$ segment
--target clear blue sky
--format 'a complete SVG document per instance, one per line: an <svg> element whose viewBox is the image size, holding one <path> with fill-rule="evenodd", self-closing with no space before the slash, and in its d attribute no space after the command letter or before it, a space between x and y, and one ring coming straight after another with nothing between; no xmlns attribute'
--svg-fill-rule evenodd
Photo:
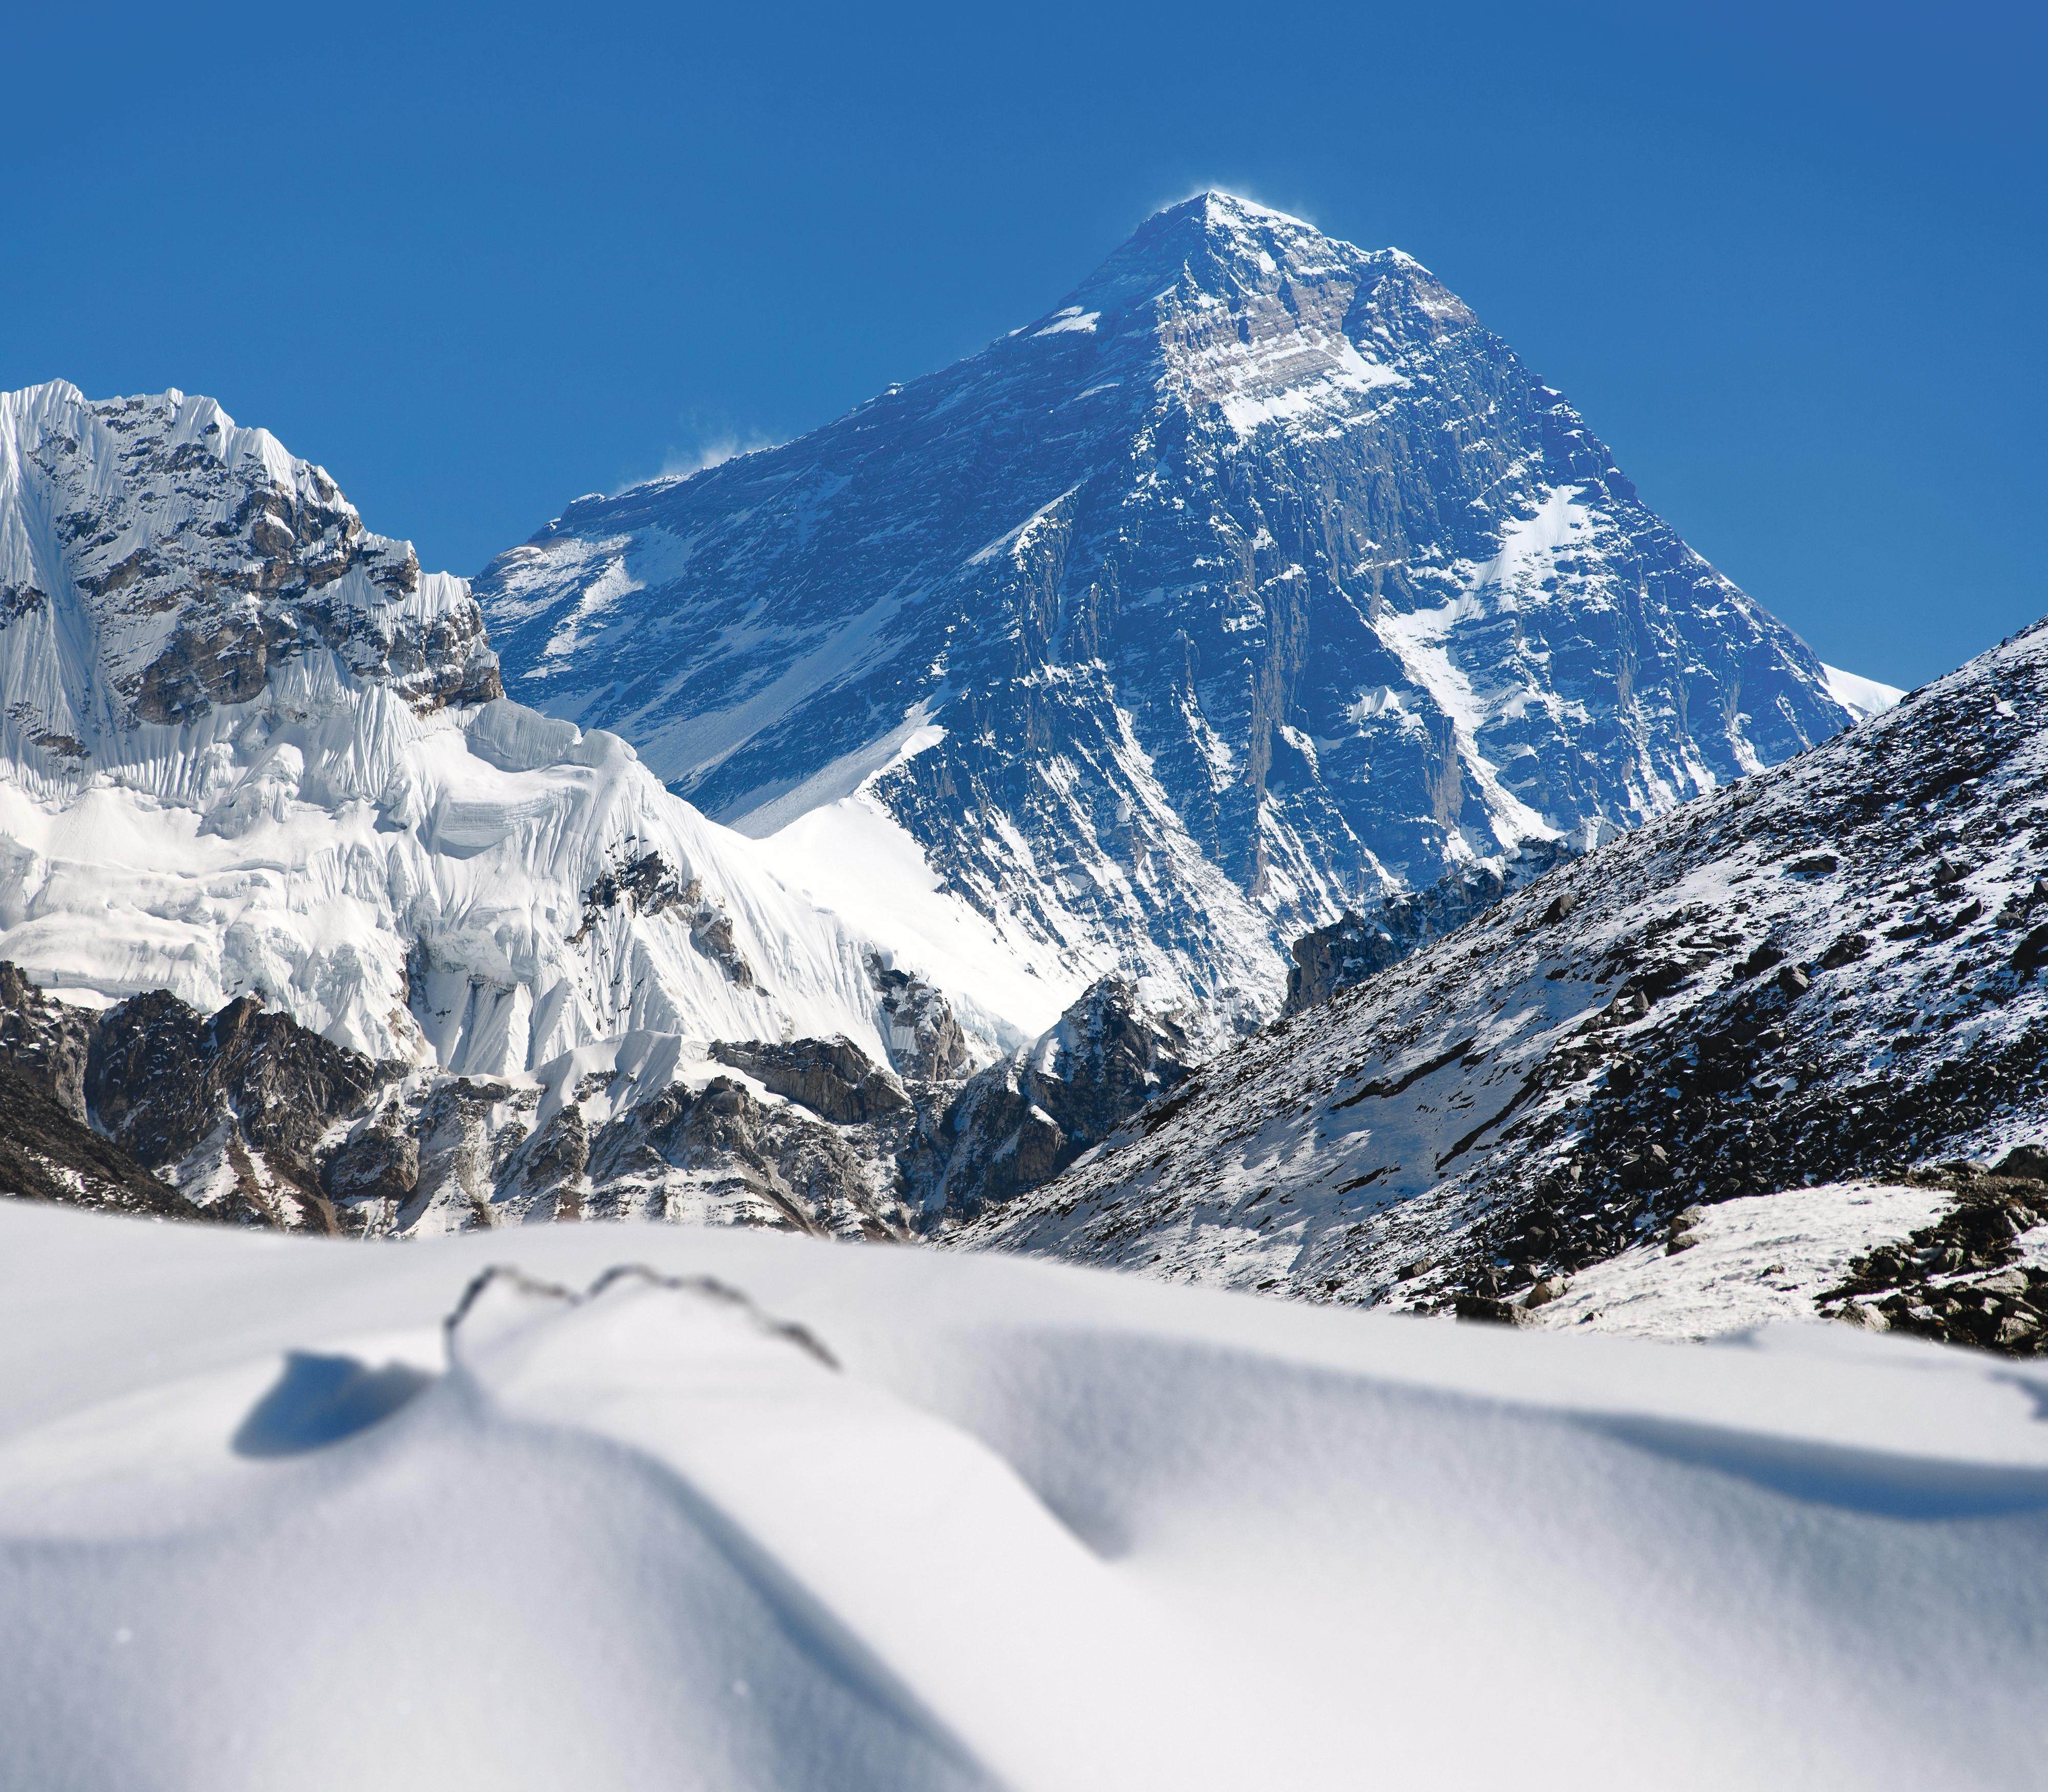
<svg viewBox="0 0 2048 1792"><path fill-rule="evenodd" d="M0 389L62 375L97 396L177 386L207 393L332 471L375 529L414 538L427 564L471 573L584 491L613 488L717 444L793 436L1040 312L1154 208L1205 184L1232 187L1367 245L1398 244L1430 265L1610 440L1645 494L1702 551L1839 664L1906 685L1941 672L2048 609L2040 535L2048 506L2048 35L2038 7L1658 4L950 6L146 6L76 2L10 16L0 159Z"/></svg>

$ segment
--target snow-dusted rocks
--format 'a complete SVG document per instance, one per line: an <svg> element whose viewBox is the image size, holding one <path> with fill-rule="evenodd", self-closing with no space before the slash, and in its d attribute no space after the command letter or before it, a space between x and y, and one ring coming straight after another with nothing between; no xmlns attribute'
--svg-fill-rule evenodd
<svg viewBox="0 0 2048 1792"><path fill-rule="evenodd" d="M2027 1353L2048 1348L2048 1270L2012 1241L2048 1221L2048 1156L2023 1153L2005 1179L1952 1166L2048 1139L2048 624L2041 625L1793 762L1708 796L1521 889L1456 933L1204 1065L1179 1092L1038 1193L968 1227L964 1240L1322 1297L1506 1314L1546 1281L1634 1250L1683 1252L1700 1208L1805 1185L1874 1177L1944 1191L1941 1221L1903 1254L1884 1257L1876 1228L1843 1286L1883 1323Z"/></svg>
<svg viewBox="0 0 2048 1792"><path fill-rule="evenodd" d="M1049 314L956 366L895 389L795 443L571 506L478 584L513 693L555 715L619 730L671 786L750 834L800 833L816 863L805 887L844 912L917 910L923 936L1033 967L1045 994L1018 991L1009 1016L1034 1032L1099 976L1134 975L1154 1008L1186 1007L1211 1039L1247 1030L1281 1007L1290 940L1341 913L1526 841L1627 827L1834 733L1852 712L1809 652L1651 514L1579 416L1410 257L1340 243L1283 215L1212 192L1161 212ZM906 893L898 906L872 886L886 874Z"/></svg>
<svg viewBox="0 0 2048 1792"><path fill-rule="evenodd" d="M203 401L176 394L93 404L57 383L0 399L0 959L76 1005L121 1007L141 1062L191 1054L239 1003L269 1010L347 1058L352 1102L316 1107L320 1124L369 1132L294 1140L271 1181L262 1144L225 1094L149 1131L145 1158L205 1204L231 1190L299 1214L301 1193L345 1195L373 1230L440 1226L557 1209L754 1216L805 1224L889 1225L888 1169L865 1156L851 1183L782 1171L816 1154L783 1141L785 1100L707 1055L712 1041L844 1040L878 1067L950 1076L1029 1034L961 1002L784 885L751 845L669 793L623 742L508 703L464 581L420 572L409 546L370 534L325 474ZM111 1075L70 1111L123 1131L122 1077ZM231 1125L195 1158L200 1115ZM328 1159L361 1143L364 1155L335 1184ZM844 1141L819 1134L815 1147L837 1162Z"/></svg>
<svg viewBox="0 0 2048 1792"><path fill-rule="evenodd" d="M929 1222L953 1220L1001 1204L1040 1185L1180 1081L1192 1062L1187 1030L1173 1018L1146 1013L1134 983L1107 977L1090 987L1041 1038L967 1080L937 1123L927 1128L903 1159L910 1193Z"/></svg>

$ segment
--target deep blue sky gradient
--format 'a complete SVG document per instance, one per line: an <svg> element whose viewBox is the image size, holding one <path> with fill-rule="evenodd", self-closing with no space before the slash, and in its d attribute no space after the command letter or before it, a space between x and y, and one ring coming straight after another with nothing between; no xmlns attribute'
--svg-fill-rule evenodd
<svg viewBox="0 0 2048 1792"><path fill-rule="evenodd" d="M1583 410L1654 506L1832 661L1910 686L2048 611L2040 535L2048 491L2048 32L2038 7L1588 4L933 7L151 7L75 3L10 17L0 110L0 390L62 375L97 396L177 386L207 393L332 471L376 529L413 537L427 565L471 573L585 491L612 488L731 444L786 438L1043 312L1157 205L1216 184L1302 214L1336 235L1418 254Z"/></svg>

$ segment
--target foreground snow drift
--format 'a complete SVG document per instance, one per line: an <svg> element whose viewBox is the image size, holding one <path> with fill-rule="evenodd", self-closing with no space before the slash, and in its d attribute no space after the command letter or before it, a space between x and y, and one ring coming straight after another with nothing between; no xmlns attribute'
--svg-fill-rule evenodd
<svg viewBox="0 0 2048 1792"><path fill-rule="evenodd" d="M1688 1349L1287 1307L1045 1265L670 1228L564 1227L387 1249L166 1228L5 1204L0 1219L0 1780L10 1786L680 1786L828 1788L1339 1786L1365 1783L2012 1786L2034 1771L2048 1610L2048 1373L1833 1328Z"/></svg>

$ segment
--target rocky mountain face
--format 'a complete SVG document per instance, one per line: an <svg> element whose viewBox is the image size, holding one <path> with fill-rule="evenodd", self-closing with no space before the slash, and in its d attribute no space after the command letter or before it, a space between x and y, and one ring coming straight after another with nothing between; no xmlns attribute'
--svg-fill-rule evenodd
<svg viewBox="0 0 2048 1792"><path fill-rule="evenodd" d="M13 966L0 961L0 1192L22 1197L160 1217L198 1218L198 1210L127 1151L87 1123L84 1091L93 1022L88 1014L42 999Z"/></svg>
<svg viewBox="0 0 2048 1792"><path fill-rule="evenodd" d="M1111 976L1092 985L1040 1039L968 1079L935 1125L926 1128L905 1161L906 1181L928 1219L946 1223L974 1216L1048 1182L1069 1163L1180 1082L1196 1060L1186 1030L1171 1018L1148 1013L1131 981Z"/></svg>
<svg viewBox="0 0 2048 1792"><path fill-rule="evenodd" d="M1295 937L1532 841L1601 837L1795 754L1851 720L1811 653L1650 512L1585 422L1425 269L1398 250L1362 251L1278 213L1212 192L1159 213L1053 310L964 362L889 392L801 440L694 475L584 499L490 568L477 586L513 692L554 716L622 731L672 788L744 832L784 842L817 899L886 928L914 904L868 898L886 875L924 902L929 882L1043 982L1047 1015L1104 973L1132 976L1155 1011L1182 1010L1211 1045L1278 1012Z"/></svg>
<svg viewBox="0 0 2048 1792"><path fill-rule="evenodd" d="M2042 1349L2048 1316L2048 623L1788 764L1713 793L1512 893L1480 918L1216 1059L1048 1186L965 1228L962 1241L1138 1267L1170 1277L1336 1300L1515 1319L1600 1318L1572 1289L1694 1274L1685 1258L1703 1240L1753 1239L1740 1274L1754 1288L1821 1261L1804 1216L1831 1213L1838 1249L1805 1297L1806 1309L2023 1352ZM1868 1229L1888 1189L1908 1219L1882 1238Z"/></svg>
<svg viewBox="0 0 2048 1792"><path fill-rule="evenodd" d="M289 456L266 431L239 429L213 401L173 392L93 405L60 382L0 396L0 745L17 766L62 786L162 750L167 730L259 697L279 668L331 655L358 681L390 691L416 711L483 701L503 695L478 608L460 580L422 573L409 544L370 534L324 470Z"/></svg>
<svg viewBox="0 0 2048 1792"><path fill-rule="evenodd" d="M1575 855L1569 842L1538 840L1526 843L1498 867L1489 863L1459 867L1421 892L1391 896L1365 916L1348 910L1336 921L1293 941L1285 1014L1294 1014L1386 970L1488 910L1510 891L1529 882Z"/></svg>
<svg viewBox="0 0 2048 1792"><path fill-rule="evenodd" d="M743 1074L690 1067L681 1038L638 1041L610 1068L577 1077L572 1061L541 1078L476 1079L365 1057L244 995L209 1018L160 990L95 1011L55 1000L0 960L0 1192L130 1212L336 1234L398 1236L553 1219L630 1218L765 1225L822 1234L906 1238L917 1216L898 1198L896 1163L916 1131L917 1111L900 1082L844 1039L710 1047L710 1057Z"/></svg>

